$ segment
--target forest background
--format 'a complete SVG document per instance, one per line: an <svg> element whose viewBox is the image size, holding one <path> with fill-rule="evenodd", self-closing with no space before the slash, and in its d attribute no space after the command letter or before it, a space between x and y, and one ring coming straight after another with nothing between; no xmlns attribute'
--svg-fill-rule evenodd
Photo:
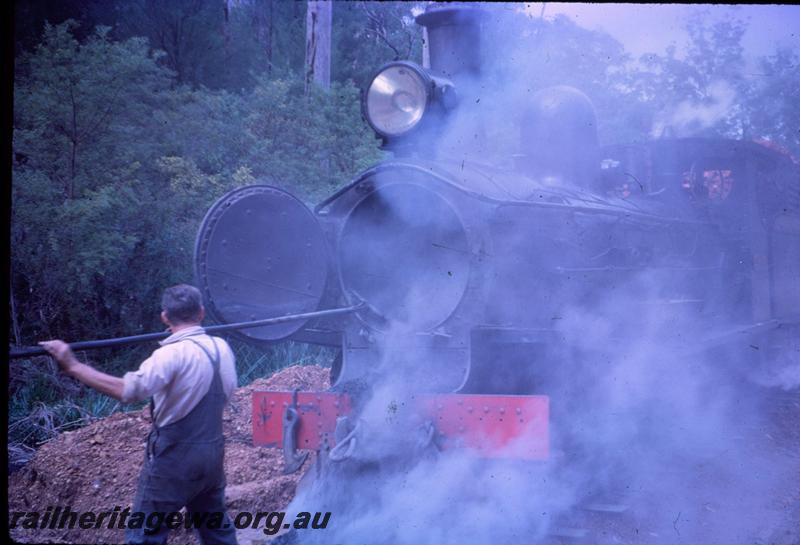
<svg viewBox="0 0 800 545"><path fill-rule="evenodd" d="M311 204L323 198L385 155L361 114L359 91L382 63L403 58L422 62L423 35L413 16L424 10L426 2L333 2L329 86L309 85L305 58L308 3L271 0L36 0L15 3L10 288L8 336L12 345L25 346L46 338L93 339L158 331L159 298L163 287L191 280L194 236L205 211L222 194L239 186L262 181L283 187ZM747 58L741 42L748 23L733 16L712 20L700 7L684 21L689 42L635 58L609 34L580 27L568 17L546 18L519 8L512 32L534 50L532 89L563 83L584 90L597 106L601 144L649 140L665 129L696 135L758 140L800 156L800 56L797 49L779 48L758 59ZM128 407L60 376L49 358L9 362L9 461L14 468L30 457L33 448L60 432ZM332 354L321 349L290 342L261 349L234 342L242 385L289 363L324 363ZM153 347L144 346L82 354L105 372L119 375L135 368Z"/></svg>

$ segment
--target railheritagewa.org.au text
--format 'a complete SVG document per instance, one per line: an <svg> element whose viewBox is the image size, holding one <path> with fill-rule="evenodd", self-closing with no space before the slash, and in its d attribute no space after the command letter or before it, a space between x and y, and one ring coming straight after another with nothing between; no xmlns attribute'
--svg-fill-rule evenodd
<svg viewBox="0 0 800 545"><path fill-rule="evenodd" d="M146 513L116 506L112 510L98 511L73 511L70 506L52 506L43 511L16 511L10 513L9 528L34 529L142 529L154 530L163 527L173 530L202 528L219 529L233 525L236 529L259 528L267 535L274 535L282 529L294 529L298 530L326 528L331 516L331 512L299 512L292 520L286 519L286 512L240 512L227 521L223 512L154 512Z"/></svg>

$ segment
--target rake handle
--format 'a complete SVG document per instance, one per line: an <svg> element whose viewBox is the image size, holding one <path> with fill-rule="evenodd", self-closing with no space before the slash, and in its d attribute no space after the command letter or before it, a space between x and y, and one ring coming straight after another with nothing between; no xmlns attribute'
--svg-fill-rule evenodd
<svg viewBox="0 0 800 545"><path fill-rule="evenodd" d="M216 325L204 328L207 333L212 333L281 324L286 322L353 313L364 307L364 303L352 306L276 317L237 323ZM76 351L103 348L161 340L170 336L171 332L159 332L100 340L82 341L69 343L70 348ZM9 351L9 359L25 358L49 354L43 347L37 346L14 348Z"/></svg>

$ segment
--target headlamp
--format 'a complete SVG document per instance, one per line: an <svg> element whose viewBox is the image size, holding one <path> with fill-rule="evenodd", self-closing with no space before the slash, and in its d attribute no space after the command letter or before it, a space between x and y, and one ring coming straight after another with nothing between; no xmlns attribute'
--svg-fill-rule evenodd
<svg viewBox="0 0 800 545"><path fill-rule="evenodd" d="M365 95L364 110L366 119L375 131L385 137L397 137L414 129L423 118L430 103L433 89L433 82L423 69L413 63L400 61L390 63L382 67L370 84Z"/></svg>

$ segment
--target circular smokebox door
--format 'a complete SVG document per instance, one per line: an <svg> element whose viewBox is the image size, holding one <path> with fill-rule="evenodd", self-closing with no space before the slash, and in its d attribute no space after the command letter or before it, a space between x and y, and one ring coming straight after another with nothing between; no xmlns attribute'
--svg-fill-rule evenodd
<svg viewBox="0 0 800 545"><path fill-rule="evenodd" d="M214 320L221 323L235 323L317 310L324 290L327 274L327 258L324 234L313 213L299 200L285 191L265 184L236 189L221 197L208 211L199 229L195 251L195 272L198 285L203 294L207 310ZM304 320L281 324L240 330L238 334L248 340L277 341L288 337L305 326Z"/></svg>

